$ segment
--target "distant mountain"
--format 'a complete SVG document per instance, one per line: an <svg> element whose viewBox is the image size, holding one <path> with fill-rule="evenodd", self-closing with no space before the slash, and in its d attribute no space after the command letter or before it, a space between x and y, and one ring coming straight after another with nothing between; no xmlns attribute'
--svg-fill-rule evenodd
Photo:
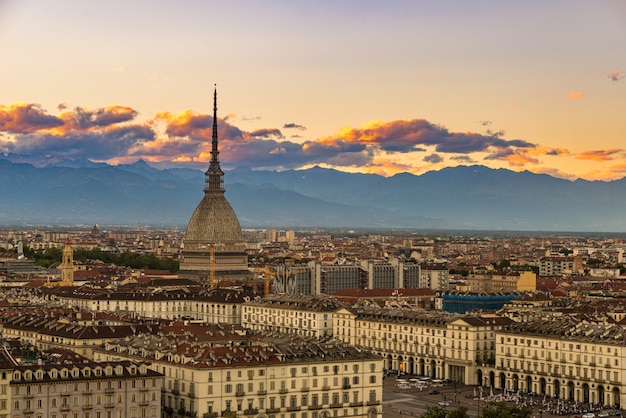
<svg viewBox="0 0 626 418"><path fill-rule="evenodd" d="M608 182L578 180L574 182L543 175L477 166L460 166L426 173L422 175L400 174L389 178L366 174L353 174L316 167L307 170L255 171L243 167L226 172L226 195L244 227L322 227L424 229L479 229L494 230L626 232L623 210L626 205L626 179ZM112 166L88 162L49 161L44 166L38 157L38 166L26 163L28 157L0 156L0 225L35 224L141 224L185 226L203 194L204 176L202 170L180 169L157 169L142 161L127 165Z"/></svg>

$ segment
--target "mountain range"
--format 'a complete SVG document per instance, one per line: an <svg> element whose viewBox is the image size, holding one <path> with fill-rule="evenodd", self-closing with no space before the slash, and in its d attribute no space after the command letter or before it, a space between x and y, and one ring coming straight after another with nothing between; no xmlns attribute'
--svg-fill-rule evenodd
<svg viewBox="0 0 626 418"><path fill-rule="evenodd" d="M474 165L448 168L419 175L405 173L386 178L378 175L349 173L317 167L304 170L266 171L236 168L225 173L226 197L233 207L243 227L278 228L351 228L545 231L626 232L626 179L607 182L579 180L571 181L526 171L520 172ZM42 156L0 155L0 225L120 225L185 226L203 194L204 176L203 171L183 168L158 169L141 160L133 164L115 166L83 160L52 159Z"/></svg>

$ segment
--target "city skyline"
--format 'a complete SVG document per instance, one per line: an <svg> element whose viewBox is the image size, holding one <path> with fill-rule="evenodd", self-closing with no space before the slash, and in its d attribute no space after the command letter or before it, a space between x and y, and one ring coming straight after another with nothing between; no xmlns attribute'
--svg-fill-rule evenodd
<svg viewBox="0 0 626 418"><path fill-rule="evenodd" d="M401 172L421 173L457 165L475 164L546 174L569 179L610 180L624 177L626 150L622 147L626 121L620 114L626 99L624 48L626 7L621 1L486 2L317 2L313 4L281 1L212 3L188 1L181 4L139 1L84 4L73 0L59 3L0 1L0 75L0 152L126 163L142 159L157 165L206 168L210 158L213 85L218 84L220 159L225 167L248 166L254 169L297 169L318 165L345 171L391 175Z"/></svg>

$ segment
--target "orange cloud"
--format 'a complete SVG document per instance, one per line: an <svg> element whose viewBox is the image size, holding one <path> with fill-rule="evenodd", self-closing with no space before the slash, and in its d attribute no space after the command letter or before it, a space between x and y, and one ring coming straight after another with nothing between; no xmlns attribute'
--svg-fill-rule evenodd
<svg viewBox="0 0 626 418"><path fill-rule="evenodd" d="M607 150L596 150L586 151L575 156L575 158L580 160L601 161L609 161L621 157L621 154L625 151L622 149L611 149Z"/></svg>
<svg viewBox="0 0 626 418"><path fill-rule="evenodd" d="M568 95L569 100L582 101L582 92L576 91L571 91Z"/></svg>
<svg viewBox="0 0 626 418"><path fill-rule="evenodd" d="M0 105L0 131L11 133L31 133L54 128L63 125L64 121L61 119L46 113L38 104L17 103L9 106Z"/></svg>

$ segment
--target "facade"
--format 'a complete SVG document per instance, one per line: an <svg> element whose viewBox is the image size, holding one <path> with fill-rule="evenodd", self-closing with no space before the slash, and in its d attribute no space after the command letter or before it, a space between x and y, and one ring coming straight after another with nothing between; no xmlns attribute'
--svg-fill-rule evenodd
<svg viewBox="0 0 626 418"><path fill-rule="evenodd" d="M242 307L242 326L259 331L276 331L288 334L296 334L313 337L332 336L333 328L333 313L343 307L336 299L325 296L301 296L281 295L279 296L271 296L245 303Z"/></svg>
<svg viewBox="0 0 626 418"><path fill-rule="evenodd" d="M428 288L434 290L448 290L449 286L449 270L447 266L442 264L421 264L420 283L420 288Z"/></svg>
<svg viewBox="0 0 626 418"><path fill-rule="evenodd" d="M430 377L434 379L448 379L467 384L477 384L476 375L481 368L495 363L496 352L495 339L495 332L514 321L507 318L494 318L463 316L442 313L422 312L406 309L388 309L366 307L339 310L335 315L334 336L352 345L372 350L385 360L385 368L387 372L398 372Z"/></svg>
<svg viewBox="0 0 626 418"><path fill-rule="evenodd" d="M215 288L218 280L248 281L251 277L251 273L248 267L247 255L245 251L245 242L237 216L224 195L224 175L219 162L217 115L217 94L215 90L214 95L214 105L211 162L205 174L204 196L196 208L188 224L184 239L179 273L181 277L193 278L210 284L211 289Z"/></svg>
<svg viewBox="0 0 626 418"><path fill-rule="evenodd" d="M198 340L179 338L174 343L165 339L147 341L139 337L126 342L108 343L95 357L103 361L114 358L133 360L150 359L151 367L165 375L163 390L163 416L167 418L192 416L210 418L223 416L229 412L252 417L277 418L284 416L303 418L319 418L339 415L344 416L369 418L382 417L382 359L370 352L327 339L307 339L287 338L274 340L266 336L261 341L255 338L222 343L207 340L196 333Z"/></svg>
<svg viewBox="0 0 626 418"><path fill-rule="evenodd" d="M255 295L244 288L232 289L224 289L220 288L211 290L198 286L181 289L149 289L125 291L119 291L73 287L52 289L48 291L49 297L59 301L66 306L72 306L96 312L106 311L120 313L126 313L132 317L141 318L158 318L175 320L184 318L201 320L210 323L241 324L241 304L252 299Z"/></svg>
<svg viewBox="0 0 626 418"><path fill-rule="evenodd" d="M61 418L68 417L99 418L160 418L162 375L147 368L146 364L126 361L114 361L102 363L86 362L81 361L77 363L61 363L26 365L17 365L13 368L10 383L10 417ZM2 404L0 399L0 416Z"/></svg>
<svg viewBox="0 0 626 418"><path fill-rule="evenodd" d="M575 274L582 273L582 258L579 254L575 256L552 256L542 257L539 261L539 276L547 276L571 274Z"/></svg>
<svg viewBox="0 0 626 418"><path fill-rule="evenodd" d="M481 373L484 385L524 392L533 391L540 395L545 395L571 401L614 406L618 405L623 406L626 401L626 383L624 379L626 368L626 347L623 327L615 324L595 323L582 323L571 318L561 318L555 321L538 320L516 324L498 331L496 335L497 348L495 370Z"/></svg>
<svg viewBox="0 0 626 418"><path fill-rule="evenodd" d="M17 338L31 344L41 351L54 348L71 350L88 358L93 358L93 349L110 340L128 337L137 332L158 332L158 327L154 325L82 325L64 322L38 315L17 315L3 324L2 335L6 338Z"/></svg>

